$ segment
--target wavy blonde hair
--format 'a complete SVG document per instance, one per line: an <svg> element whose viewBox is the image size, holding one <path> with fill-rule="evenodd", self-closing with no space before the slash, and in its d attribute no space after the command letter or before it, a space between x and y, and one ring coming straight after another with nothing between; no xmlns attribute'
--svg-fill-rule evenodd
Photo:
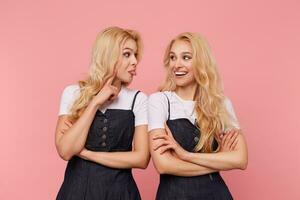
<svg viewBox="0 0 300 200"><path fill-rule="evenodd" d="M225 107L224 101L226 97L224 96L222 87L216 64L206 39L197 33L186 32L179 35L172 40L167 47L164 57L164 65L168 72L169 72L170 50L175 41L186 41L192 46L192 65L194 69L195 76L195 80L197 84L197 88L194 96L197 127L201 132L199 141L194 150L197 152L213 152L213 142L215 138L219 144L219 140L217 134L229 128L233 128L231 116L230 115ZM164 83L161 87L159 91L173 91L176 89L176 85L170 73L168 74Z"/></svg>
<svg viewBox="0 0 300 200"><path fill-rule="evenodd" d="M119 27L110 27L105 29L97 35L96 39L93 46L90 67L89 73L88 77L84 80L79 81L80 91L80 95L75 101L71 108L71 114L69 118L72 121L76 121L80 117L82 113L86 108L94 96L100 91L104 84L107 79L112 75L114 71L121 54L122 47L127 39L132 39L136 42L137 46L137 61L140 61L142 52L142 41L140 35L137 31L127 29L123 29Z"/></svg>

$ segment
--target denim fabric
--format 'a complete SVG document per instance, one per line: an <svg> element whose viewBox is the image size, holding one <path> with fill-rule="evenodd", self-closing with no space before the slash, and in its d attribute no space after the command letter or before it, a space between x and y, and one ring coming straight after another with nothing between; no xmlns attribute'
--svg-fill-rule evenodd
<svg viewBox="0 0 300 200"><path fill-rule="evenodd" d="M140 200L141 198L136 184L132 175L131 169L118 169L107 167L75 156L68 162L65 174L64 181L57 196L57 200ZM105 113L98 110L92 123L89 131L85 146L89 150L101 152L132 151L132 142L135 128L133 108L137 92L134 97L131 110L111 109L107 109Z"/></svg>
<svg viewBox="0 0 300 200"><path fill-rule="evenodd" d="M166 174L160 175L160 181L156 197L157 200L221 200L231 200L233 199L224 181L218 172L210 174L190 177L183 177L171 175ZM198 128L187 119L185 118L174 119L170 120L170 103L168 98L168 108L169 114L167 124L173 134L175 140L186 150L190 152L194 152L194 149L197 144L199 140L200 133ZM213 149L217 148L217 142L215 141L213 145Z"/></svg>

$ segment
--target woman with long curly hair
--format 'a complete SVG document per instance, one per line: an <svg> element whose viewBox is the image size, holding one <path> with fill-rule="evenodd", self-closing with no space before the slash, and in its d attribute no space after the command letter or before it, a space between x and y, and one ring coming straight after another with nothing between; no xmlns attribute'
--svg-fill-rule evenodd
<svg viewBox="0 0 300 200"><path fill-rule="evenodd" d="M62 95L55 137L55 142L58 153L64 160L68 161L63 183L57 196L58 200L81 200L85 199L94 200L104 199L111 200L123 199L128 200L137 200L141 198L131 171L132 167L146 169L150 156L148 148L147 123L147 97L144 93L125 87L130 84L136 74L136 67L141 58L142 44L140 36L136 31L124 29L117 27L110 27L99 33L93 47L89 74L87 78L77 84L66 87Z"/></svg>
<svg viewBox="0 0 300 200"><path fill-rule="evenodd" d="M151 95L148 101L148 114L149 124L148 129L150 133L150 150L155 167L160 174L160 182L157 193L156 199L161 200L177 199L182 200L228 200L233 198L225 183L220 175L219 171L237 169L245 169L247 165L247 149L244 137L240 130L239 124L237 120L230 100L224 96L216 65L211 53L207 42L203 37L196 33L185 32L179 35L171 41L166 50L164 58L164 64L167 71L167 78L160 91Z"/></svg>

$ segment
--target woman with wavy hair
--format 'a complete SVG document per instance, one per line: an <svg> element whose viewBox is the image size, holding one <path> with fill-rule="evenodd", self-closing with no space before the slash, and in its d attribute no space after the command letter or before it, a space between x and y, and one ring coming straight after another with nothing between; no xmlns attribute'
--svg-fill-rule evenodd
<svg viewBox="0 0 300 200"><path fill-rule="evenodd" d="M62 95L55 137L56 148L62 159L68 161L63 183L57 196L58 200L81 200L85 199L96 200L102 199L113 200L121 199L136 200L141 198L131 172L131 168L146 168L150 158L148 147L147 124L147 96L143 93L126 87L133 79L136 74L136 67L141 57L142 45L140 36L136 31L123 29L118 27L110 27L99 33L93 47L89 76L77 84L66 87Z"/></svg>
<svg viewBox="0 0 300 200"><path fill-rule="evenodd" d="M245 169L247 165L247 149L244 137L241 133L232 105L229 99L224 96L221 85L216 65L209 48L208 44L204 38L198 34L187 32L179 35L171 41L166 50L164 58L164 62L167 72L167 78L160 91L151 95L148 100L148 117L149 121L148 130L150 133L150 150L155 167L160 174L160 182L157 193L156 199L161 200L173 199L184 200L226 200L233 199L225 183L219 173L219 171L236 169Z"/></svg>

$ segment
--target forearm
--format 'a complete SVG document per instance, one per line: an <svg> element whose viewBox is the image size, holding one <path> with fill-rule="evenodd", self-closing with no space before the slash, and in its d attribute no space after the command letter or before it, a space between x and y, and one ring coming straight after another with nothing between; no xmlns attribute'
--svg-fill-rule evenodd
<svg viewBox="0 0 300 200"><path fill-rule="evenodd" d="M140 168L144 169L147 167L149 160L149 155L146 153L134 151L124 152L96 152L87 150L82 154L79 156L85 159L89 160L108 167L115 168L123 169L136 168Z"/></svg>
<svg viewBox="0 0 300 200"><path fill-rule="evenodd" d="M73 124L71 128L65 132L58 142L58 149L59 153L65 160L69 160L72 156L80 152L84 146L86 141L86 140L91 124L92 123L96 112L98 108L98 106L92 102L91 102L77 121Z"/></svg>
<svg viewBox="0 0 300 200"><path fill-rule="evenodd" d="M157 170L160 174L169 174L179 176L196 176L203 175L218 171L214 169L207 167L184 161L176 157L175 157L168 152L166 152L162 155L156 155L152 157L153 159L154 164Z"/></svg>
<svg viewBox="0 0 300 200"><path fill-rule="evenodd" d="M208 153L190 153L182 160L192 163L202 166L208 167L211 168L218 170L222 170L241 169L245 169L247 164L247 162L243 155L241 155L241 153L237 151L232 151L228 152Z"/></svg>
<svg viewBox="0 0 300 200"><path fill-rule="evenodd" d="M185 160L185 161L215 169L220 170L242 169L246 169L248 160L247 146L246 143L244 136L240 133L238 136L238 142L235 150L231 151L212 153L189 153L182 157L181 159Z"/></svg>

